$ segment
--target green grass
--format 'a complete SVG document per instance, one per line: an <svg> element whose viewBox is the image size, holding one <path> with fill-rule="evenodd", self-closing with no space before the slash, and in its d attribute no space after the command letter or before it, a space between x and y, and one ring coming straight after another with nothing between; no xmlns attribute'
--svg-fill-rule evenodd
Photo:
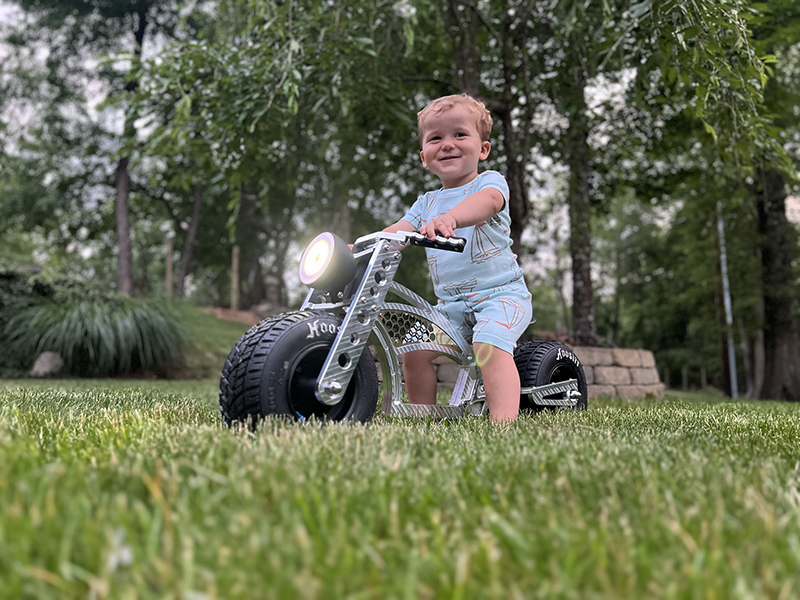
<svg viewBox="0 0 800 600"><path fill-rule="evenodd" d="M221 425L216 404L216 382L0 381L0 588L4 597L137 598L794 598L800 593L800 407L788 404L677 400L644 403L596 402L585 413L549 413L497 428L484 419L443 422L378 419L366 426L340 425L323 427L272 422L257 434L229 431Z"/></svg>
<svg viewBox="0 0 800 600"><path fill-rule="evenodd" d="M185 368L177 375L182 377L199 378L208 378L219 377L228 354L240 337L248 330L250 326L235 322L220 320L211 315L202 313L190 305L179 305L180 319L186 333L186 339L183 353Z"/></svg>

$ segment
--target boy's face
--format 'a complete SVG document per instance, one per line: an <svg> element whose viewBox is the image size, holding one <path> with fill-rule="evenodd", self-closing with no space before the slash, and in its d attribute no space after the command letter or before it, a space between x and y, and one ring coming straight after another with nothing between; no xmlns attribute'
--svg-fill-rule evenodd
<svg viewBox="0 0 800 600"><path fill-rule="evenodd" d="M429 169L439 177L445 188L458 187L467 183L477 176L477 168L479 161L487 158L491 147L488 141L482 142L479 135L475 116L463 106L458 105L430 117L423 127L422 150L420 154L424 167Z"/></svg>

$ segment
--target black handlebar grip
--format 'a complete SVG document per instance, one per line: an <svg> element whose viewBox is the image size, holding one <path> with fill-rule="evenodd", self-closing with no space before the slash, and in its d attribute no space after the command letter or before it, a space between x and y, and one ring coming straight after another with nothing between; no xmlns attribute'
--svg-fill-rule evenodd
<svg viewBox="0 0 800 600"><path fill-rule="evenodd" d="M409 243L418 246L451 251L462 253L465 249L466 239L461 237L455 237L446 238L438 235L433 240L416 231L407 233Z"/></svg>

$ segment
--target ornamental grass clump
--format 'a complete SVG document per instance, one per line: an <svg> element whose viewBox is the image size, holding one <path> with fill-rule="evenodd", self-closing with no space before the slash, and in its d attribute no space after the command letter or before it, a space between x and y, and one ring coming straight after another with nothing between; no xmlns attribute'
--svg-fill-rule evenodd
<svg viewBox="0 0 800 600"><path fill-rule="evenodd" d="M177 315L169 308L152 301L105 295L93 295L86 298L71 297L59 302L53 299L42 299L15 312L5 325L5 337L11 351L17 353L31 364L38 354L45 351L57 352L63 358L66 371L74 375L97 377L150 373L162 376L167 374L169 368L180 365L182 356L181 349L184 337Z"/></svg>

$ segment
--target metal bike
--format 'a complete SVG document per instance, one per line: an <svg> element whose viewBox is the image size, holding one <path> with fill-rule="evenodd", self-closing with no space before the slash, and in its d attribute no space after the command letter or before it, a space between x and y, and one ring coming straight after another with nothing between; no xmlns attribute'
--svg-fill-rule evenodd
<svg viewBox="0 0 800 600"><path fill-rule="evenodd" d="M220 380L220 408L226 422L251 421L270 415L285 415L299 419L368 421L375 414L379 389L377 367L369 346L375 349L382 376L382 408L388 415L449 418L480 415L486 411L486 400L481 374L470 344L447 319L417 293L393 281L402 257L401 250L410 244L463 253L465 239L437 237L434 241L416 232L379 232L359 238L352 247L330 232L318 235L307 247L300 262L300 280L311 288L300 310L269 317L249 330L230 352ZM521 380L520 410L535 411L547 408L582 409L588 405L587 383L580 361L566 345L550 341L528 341L519 343L513 355ZM448 405L423 405L404 402L400 357L407 352L431 349L452 360L461 368Z"/></svg>

